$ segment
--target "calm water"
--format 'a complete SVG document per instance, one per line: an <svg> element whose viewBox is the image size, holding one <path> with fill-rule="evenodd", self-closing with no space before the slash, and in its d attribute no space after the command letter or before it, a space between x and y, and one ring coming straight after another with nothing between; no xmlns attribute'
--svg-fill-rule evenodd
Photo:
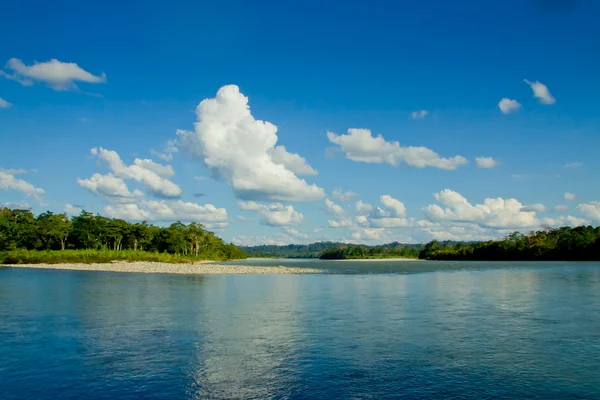
<svg viewBox="0 0 600 400"><path fill-rule="evenodd" d="M324 266L333 274L311 275L179 276L15 269L0 269L0 399L269 399L390 399L600 399L600 263L370 263L285 261L296 266Z"/></svg>

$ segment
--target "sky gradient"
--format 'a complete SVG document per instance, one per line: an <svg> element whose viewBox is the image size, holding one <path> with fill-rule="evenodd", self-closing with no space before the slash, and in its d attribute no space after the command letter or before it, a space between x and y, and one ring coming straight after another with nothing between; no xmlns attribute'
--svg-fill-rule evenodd
<svg viewBox="0 0 600 400"><path fill-rule="evenodd" d="M165 224L178 220L200 222L235 244L300 243L328 240L369 243L488 239L548 227L600 223L600 191L598 187L600 136L597 93L600 89L600 27L596 22L600 4L590 0L542 0L484 3L468 0L453 4L438 1L402 2L264 1L259 4L240 1L204 2L105 2L95 8L75 1L9 3L0 15L0 32L4 38L0 53L0 205L75 214L84 209L107 216Z"/></svg>

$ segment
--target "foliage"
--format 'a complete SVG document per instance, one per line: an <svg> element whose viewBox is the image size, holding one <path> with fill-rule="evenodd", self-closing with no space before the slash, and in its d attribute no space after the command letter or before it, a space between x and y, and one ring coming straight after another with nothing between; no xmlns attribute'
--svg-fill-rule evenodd
<svg viewBox="0 0 600 400"><path fill-rule="evenodd" d="M347 254L342 258L381 258L404 257L416 258L421 245L401 244L396 242L378 246L356 245L349 245L344 243L334 242L319 242L305 245L288 245L284 246L266 245L247 247L241 247L250 257L295 258L313 258L334 259L336 254L341 255L338 249L353 248L361 248L365 250L360 257Z"/></svg>
<svg viewBox="0 0 600 400"><path fill-rule="evenodd" d="M28 210L14 210L0 207L0 262L9 263L1 260L18 260L14 262L52 262L57 259L61 262L96 260L91 262L101 262L113 260L135 260L177 262L188 262L195 259L225 260L246 258L245 253L233 244L227 244L212 232L205 230L201 224L193 223L186 225L180 222L174 223L167 227L158 227L145 222L132 224L120 219L113 219L83 211L77 216L70 219L64 214L55 214L49 211L42 213L36 217Z"/></svg>
<svg viewBox="0 0 600 400"><path fill-rule="evenodd" d="M419 251L419 245L404 245L397 243L388 244L380 246L348 245L341 246L329 249L325 251L320 255L320 259L349 259L392 258L417 258Z"/></svg>
<svg viewBox="0 0 600 400"><path fill-rule="evenodd" d="M442 243L435 241L428 243L419 254L419 258L438 260L571 260L575 261L600 260L600 227L581 226L574 228L566 227L542 230L535 232L531 232L527 235L516 232L512 233L503 240L471 243Z"/></svg>

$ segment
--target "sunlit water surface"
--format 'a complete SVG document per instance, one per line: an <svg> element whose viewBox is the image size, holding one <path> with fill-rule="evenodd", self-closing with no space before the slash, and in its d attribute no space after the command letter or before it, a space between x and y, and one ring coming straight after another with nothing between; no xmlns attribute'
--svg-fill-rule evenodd
<svg viewBox="0 0 600 400"><path fill-rule="evenodd" d="M0 399L317 399L600 399L600 263L487 263L264 261L246 261L246 263L324 268L331 273L322 275L251 275L179 276L0 268Z"/></svg>

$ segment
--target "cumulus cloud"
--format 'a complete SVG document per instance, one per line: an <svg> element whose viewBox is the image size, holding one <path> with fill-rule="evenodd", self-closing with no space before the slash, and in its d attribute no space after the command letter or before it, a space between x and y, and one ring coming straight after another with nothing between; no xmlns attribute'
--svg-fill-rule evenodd
<svg viewBox="0 0 600 400"><path fill-rule="evenodd" d="M82 208L75 205L67 204L66 203L64 210L64 211L67 215L72 216L78 215L81 213L82 209Z"/></svg>
<svg viewBox="0 0 600 400"><path fill-rule="evenodd" d="M0 97L0 108L5 108L3 109L10 108L13 104L4 99Z"/></svg>
<svg viewBox="0 0 600 400"><path fill-rule="evenodd" d="M513 100L506 97L502 98L498 104L498 106L502 112L502 113L507 114L517 111L521 106L522 105L515 100Z"/></svg>
<svg viewBox="0 0 600 400"><path fill-rule="evenodd" d="M22 179L16 178L16 175L25 173L25 171L21 169L0 169L0 189L5 190L11 189L22 193L39 201L41 201L41 196L46 192L42 189L36 187L30 183Z"/></svg>
<svg viewBox="0 0 600 400"><path fill-rule="evenodd" d="M365 216L370 214L372 212L373 208L369 203L366 203L360 200L356 202L356 207L355 205L357 215L361 216Z"/></svg>
<svg viewBox="0 0 600 400"><path fill-rule="evenodd" d="M0 75L8 79L14 80L26 86L30 86L35 82L42 82L47 84L55 90L77 90L76 82L95 83L106 83L106 73L96 76L84 70L75 63L62 62L54 59L44 62L35 62L31 65L26 65L20 60L12 57L6 64L4 69L12 72L0 71Z"/></svg>
<svg viewBox="0 0 600 400"><path fill-rule="evenodd" d="M567 212L569 209L570 208L566 205L558 205L554 207L554 211L561 212Z"/></svg>
<svg viewBox="0 0 600 400"><path fill-rule="evenodd" d="M258 203L254 201L238 201L238 205L241 210L248 211L254 211L263 217L262 218L261 223L269 226L283 226L297 224L303 221L303 215L295 210L292 205L285 206L279 203L268 204L268 205Z"/></svg>
<svg viewBox="0 0 600 400"><path fill-rule="evenodd" d="M547 86L542 83L538 81L533 82L526 79L524 81L530 86L533 91L534 97L538 99L542 104L546 104L550 105L556 102L555 98L552 96Z"/></svg>
<svg viewBox="0 0 600 400"><path fill-rule="evenodd" d="M153 172L157 175L163 178L168 178L174 175L173 167L169 165L164 165L156 163L154 161L147 159L135 159L133 164Z"/></svg>
<svg viewBox="0 0 600 400"><path fill-rule="evenodd" d="M302 239L306 239L309 237L308 235L297 230L293 228L284 228L283 231L287 234L295 238Z"/></svg>
<svg viewBox="0 0 600 400"><path fill-rule="evenodd" d="M0 203L0 208L5 207L5 208L22 210L31 209L31 208L30 204L24 201L20 201L18 202L6 202Z"/></svg>
<svg viewBox="0 0 600 400"><path fill-rule="evenodd" d="M566 192L564 194L564 199L570 201L572 201L576 199L576 195L572 193Z"/></svg>
<svg viewBox="0 0 600 400"><path fill-rule="evenodd" d="M270 245L275 245L280 246L289 244L294 242L294 239L287 235L279 234L274 237L262 236L246 236L242 235L233 237L232 241L235 245L240 246L247 246Z"/></svg>
<svg viewBox="0 0 600 400"><path fill-rule="evenodd" d="M474 160L476 161L476 166L479 168L492 168L496 167L499 163L491 157L478 157Z"/></svg>
<svg viewBox="0 0 600 400"><path fill-rule="evenodd" d="M571 162L573 163L568 163L563 166L566 168L577 168L582 167L583 163L581 162Z"/></svg>
<svg viewBox="0 0 600 400"><path fill-rule="evenodd" d="M539 221L536 217L536 211L523 211L524 206L520 202L513 198L506 199L498 198L485 198L483 204L471 205L465 197L458 193L449 189L445 189L434 195L437 201L446 207L444 209L435 203L424 208L425 214L430 221L435 222L448 221L474 223L483 227L498 228L523 228L539 226Z"/></svg>
<svg viewBox="0 0 600 400"><path fill-rule="evenodd" d="M595 201L595 202L584 203L577 206L578 209L583 216L596 223L600 223L600 202Z"/></svg>
<svg viewBox="0 0 600 400"><path fill-rule="evenodd" d="M229 184L238 198L244 200L285 201L315 201L324 198L325 194L323 189L298 177L296 173L313 174L317 172L308 166L302 157L288 152L285 148L276 149L277 138L277 127L268 121L257 120L252 116L247 99L234 84L219 89L215 98L206 99L201 102L196 109L197 120L194 132L177 130L179 147L202 161L212 172L216 178Z"/></svg>
<svg viewBox="0 0 600 400"><path fill-rule="evenodd" d="M211 204L200 205L195 203L181 201L157 200L143 200L136 203L107 205L104 210L107 215L113 218L121 218L127 220L139 221L143 220L150 221L173 222L173 221L192 222L199 222L210 228L218 227L219 228L226 226L228 220L226 208L218 208Z"/></svg>
<svg viewBox="0 0 600 400"><path fill-rule="evenodd" d="M428 111L426 110L418 110L420 111L415 111L411 113L411 118L414 120L418 120L423 119L428 115Z"/></svg>
<svg viewBox="0 0 600 400"><path fill-rule="evenodd" d="M338 187L333 190L332 195L334 198L342 202L343 202L354 199L354 198L358 197L358 194L349 190L349 191L344 192L341 188Z"/></svg>
<svg viewBox="0 0 600 400"><path fill-rule="evenodd" d="M547 207L545 205L538 203L534 203L536 204L525 205L527 206L522 207L521 211L528 212L545 212L547 211Z"/></svg>
<svg viewBox="0 0 600 400"><path fill-rule="evenodd" d="M272 160L276 164L283 165L283 166L297 175L316 175L319 173L309 165L305 159L297 154L288 152L283 145L281 145L267 150Z"/></svg>
<svg viewBox="0 0 600 400"><path fill-rule="evenodd" d="M450 158L444 158L429 148L408 146L402 147L399 142L395 141L388 142L380 135L373 137L370 130L366 129L349 129L347 135L338 135L332 132L327 133L328 138L332 143L337 144L349 160L368 163L387 163L395 166L399 166L404 163L409 166L418 168L429 167L434 167L447 170L453 170L462 165L468 163L467 159L461 156L457 156Z"/></svg>
<svg viewBox="0 0 600 400"><path fill-rule="evenodd" d="M182 188L166 178L173 175L172 167L158 164L150 160L135 159L133 165L127 166L123 162L117 152L100 148L91 148L91 154L106 163L114 176L121 179L130 179L140 182L153 194L157 196L171 198L180 196L183 192Z"/></svg>
<svg viewBox="0 0 600 400"><path fill-rule="evenodd" d="M561 216L556 218L546 217L542 219L542 226L552 227L556 228L557 227L570 226L574 227L588 224L586 220L572 216Z"/></svg>
<svg viewBox="0 0 600 400"><path fill-rule="evenodd" d="M329 199L325 199L325 203L326 211L331 215L337 217L341 217L345 215L346 215L346 213L344 209L340 206L334 202Z"/></svg>
<svg viewBox="0 0 600 400"><path fill-rule="evenodd" d="M87 179L77 179L78 185L88 190L94 194L100 196L130 198L134 198L134 194L129 189L124 180L109 173L105 175L96 173Z"/></svg>

